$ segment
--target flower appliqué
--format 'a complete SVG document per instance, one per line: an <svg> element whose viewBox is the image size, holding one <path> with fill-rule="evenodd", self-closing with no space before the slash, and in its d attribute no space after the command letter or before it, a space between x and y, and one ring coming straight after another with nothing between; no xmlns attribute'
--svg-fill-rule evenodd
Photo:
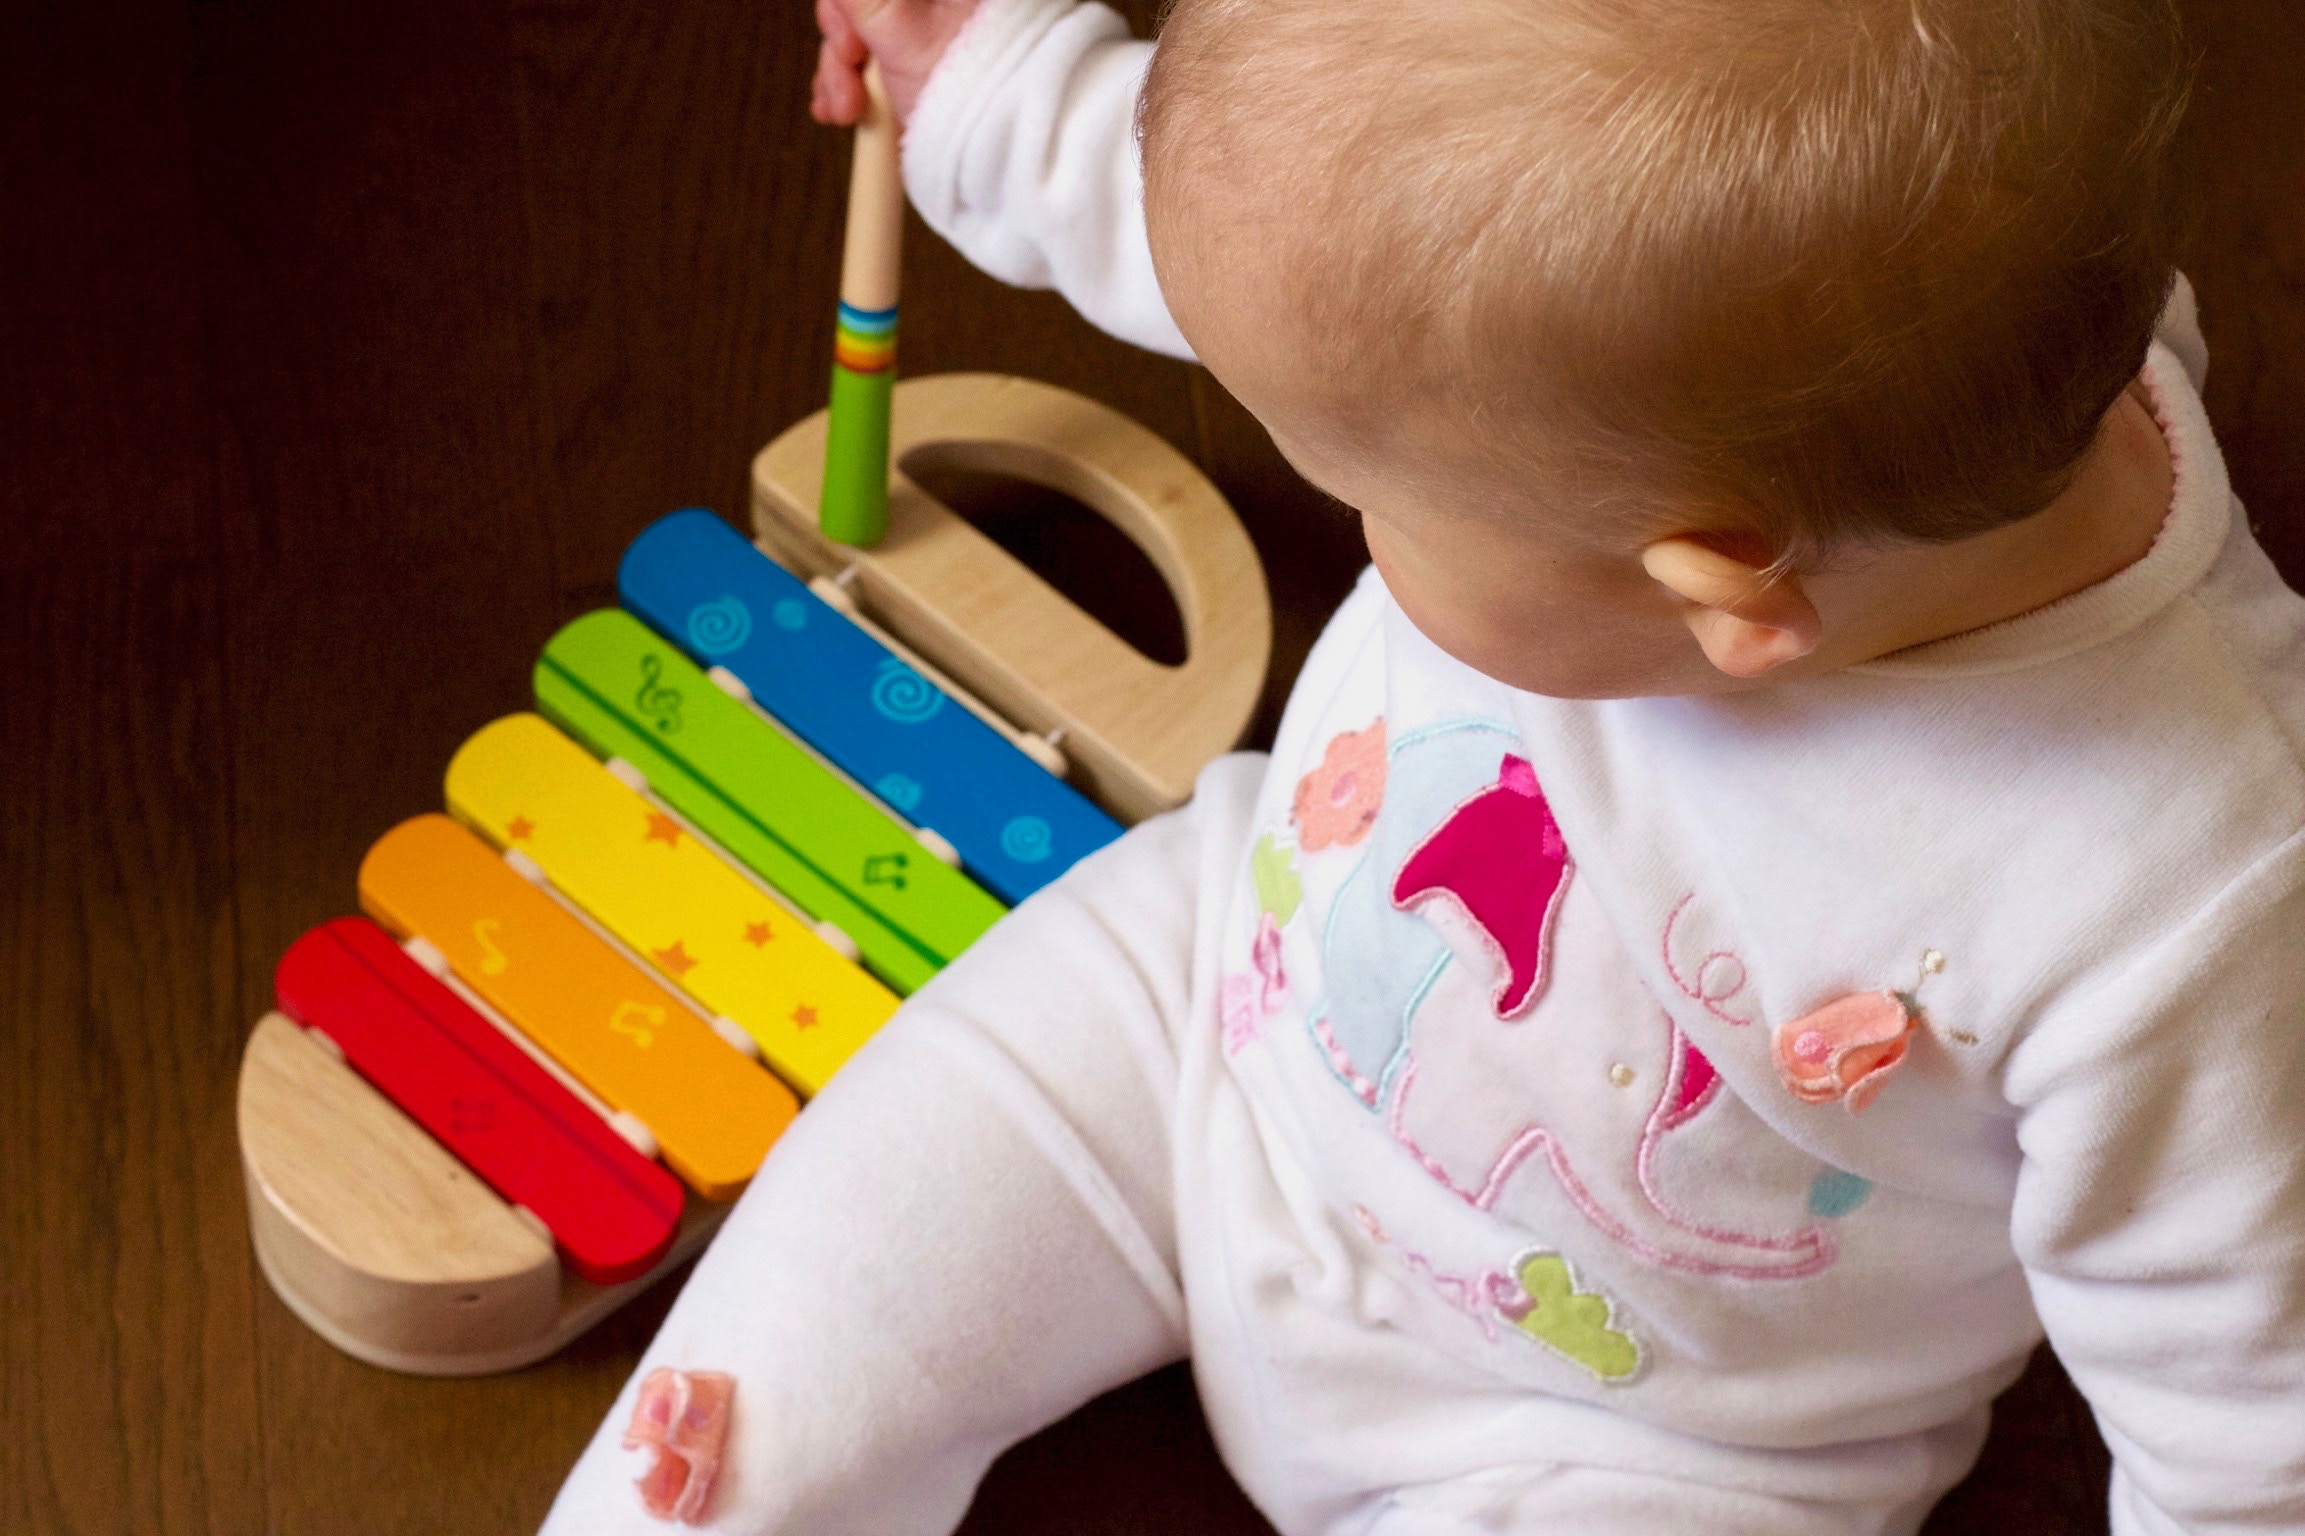
<svg viewBox="0 0 2305 1536"><path fill-rule="evenodd" d="M706 1523L723 1457L736 1381L732 1375L714 1371L689 1371L660 1366L644 1378L622 1445L628 1450L646 1448L651 1452L651 1463L637 1483L643 1506L654 1519L695 1526Z"/></svg>
<svg viewBox="0 0 2305 1536"><path fill-rule="evenodd" d="M1891 1074L1906 1061L1912 1037L1923 1023L1917 984L1912 991L1887 990L1847 995L1781 1025L1773 1037L1773 1055L1782 1080L1795 1097L1812 1104L1841 1103L1854 1115L1872 1104ZM1922 957L1921 979L1943 970L1944 956L1932 949Z"/></svg>
<svg viewBox="0 0 2305 1536"><path fill-rule="evenodd" d="M1299 847L1308 854L1330 846L1351 847L1362 841L1373 827L1383 800L1387 767L1385 720L1380 718L1360 731L1341 733L1328 742L1321 763L1298 781L1290 816L1297 826Z"/></svg>

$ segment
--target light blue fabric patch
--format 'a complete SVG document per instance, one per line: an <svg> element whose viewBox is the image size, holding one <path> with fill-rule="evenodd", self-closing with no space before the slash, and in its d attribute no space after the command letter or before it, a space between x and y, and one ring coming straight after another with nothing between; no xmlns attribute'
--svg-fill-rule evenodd
<svg viewBox="0 0 2305 1536"><path fill-rule="evenodd" d="M1874 1188L1871 1181L1843 1170L1828 1168L1819 1173L1813 1181L1808 1196L1808 1210L1815 1215L1829 1219L1838 1219L1851 1214L1865 1203Z"/></svg>

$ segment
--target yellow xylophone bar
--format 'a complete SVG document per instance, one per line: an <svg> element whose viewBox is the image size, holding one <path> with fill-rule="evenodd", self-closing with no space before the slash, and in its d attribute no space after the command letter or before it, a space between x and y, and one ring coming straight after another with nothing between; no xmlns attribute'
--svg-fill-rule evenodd
<svg viewBox="0 0 2305 1536"><path fill-rule="evenodd" d="M446 796L450 812L501 848L527 854L560 892L704 1007L741 1027L773 1068L801 1093L812 1096L898 1005L895 995L820 939L808 924L731 866L680 820L635 789L639 772L619 763L604 765L542 718L522 712L491 723L466 741L447 768Z"/></svg>

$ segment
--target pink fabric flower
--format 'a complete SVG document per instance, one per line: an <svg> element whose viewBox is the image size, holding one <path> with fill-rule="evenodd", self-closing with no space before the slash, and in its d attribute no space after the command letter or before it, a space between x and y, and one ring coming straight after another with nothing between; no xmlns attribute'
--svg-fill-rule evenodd
<svg viewBox="0 0 2305 1536"><path fill-rule="evenodd" d="M1321 763L1302 778L1295 791L1292 818L1299 828L1299 848L1308 853L1330 846L1349 847L1361 841L1371 829L1382 805L1387 767L1385 722L1381 717L1364 730L1339 734L1328 743Z"/></svg>
<svg viewBox="0 0 2305 1536"><path fill-rule="evenodd" d="M636 1484L646 1511L654 1518L698 1526L706 1520L728 1430L735 1379L726 1373L657 1368L641 1384L633 1416L621 1442L626 1449L646 1447L654 1452L652 1463Z"/></svg>
<svg viewBox="0 0 2305 1536"><path fill-rule="evenodd" d="M1778 1027L1773 1042L1775 1060L1784 1084L1798 1099L1815 1105L1841 1101L1852 1114L1863 1111L1879 1093L1889 1075L1905 1061L1911 1036L1920 1024L1917 1011L1903 994L1883 991L1847 995Z"/></svg>

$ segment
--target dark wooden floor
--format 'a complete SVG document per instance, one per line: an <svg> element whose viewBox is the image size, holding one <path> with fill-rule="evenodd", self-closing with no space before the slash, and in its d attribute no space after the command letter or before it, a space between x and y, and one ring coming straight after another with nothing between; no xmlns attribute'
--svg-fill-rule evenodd
<svg viewBox="0 0 2305 1536"><path fill-rule="evenodd" d="M237 1052L283 946L306 925L350 909L357 857L388 824L438 802L441 767L467 731L525 700L528 665L555 624L609 597L614 557L644 521L685 502L740 512L748 454L822 396L844 143L804 118L811 31L803 0L610 8L575 0L200 2L0 8L0 1032L0 1532L519 1532L531 1528L666 1304L662 1292L537 1369L472 1383L410 1381L351 1363L301 1328L252 1267L230 1116ZM2194 256L2218 358L2210 403L2238 475L2293 578L2305 570L2305 460L2290 404L2305 394L2305 119L2294 61L2305 54L2305 17L2286 0L2185 0L2206 58L2192 153L2205 197ZM1001 291L925 237L908 254L906 368L1015 370L1085 390L1133 414L1199 459L1242 510L1268 562L1279 618L1277 693L1360 560L1351 530L1291 477L1249 419L1204 377L1096 337L1049 298ZM1177 1371L1090 1407L1002 1462L971 1520L975 1532L1257 1530L1214 1459ZM1930 1526L1934 1533L2101 1531L2102 1453L2061 1376L2041 1364L2006 1409L1985 1466Z"/></svg>

